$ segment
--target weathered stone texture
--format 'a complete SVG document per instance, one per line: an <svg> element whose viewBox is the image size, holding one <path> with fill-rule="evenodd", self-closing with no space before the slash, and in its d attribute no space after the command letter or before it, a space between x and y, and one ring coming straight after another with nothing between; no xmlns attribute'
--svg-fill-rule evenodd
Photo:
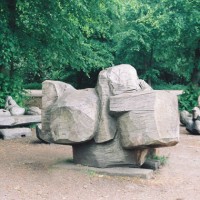
<svg viewBox="0 0 200 200"><path fill-rule="evenodd" d="M61 96L64 92L66 96L68 94L69 94L73 91L75 91L75 87L74 89L70 84L68 84L58 81L53 81L47 80L43 82L42 87L42 125L41 138L48 141L52 141L52 137L50 133L50 114L52 106L57 100L59 96Z"/></svg>
<svg viewBox="0 0 200 200"><path fill-rule="evenodd" d="M15 120L13 116L1 116L0 119L0 127L5 126L11 126L15 124Z"/></svg>
<svg viewBox="0 0 200 200"><path fill-rule="evenodd" d="M69 95L65 95L61 96L53 106L50 113L50 131L53 139L55 143L70 144L86 141L93 138L96 131L97 118L98 114L98 97L94 89L86 89L84 90L78 90L74 91Z"/></svg>
<svg viewBox="0 0 200 200"><path fill-rule="evenodd" d="M73 159L75 163L90 166L100 167L105 168L103 167L122 166L128 166L137 167L141 166L144 162L146 158L148 151L147 149L139 150L126 150L121 146L119 138L119 134L116 134L116 138L106 143L96 144L93 140L89 142L80 144L73 145Z"/></svg>
<svg viewBox="0 0 200 200"><path fill-rule="evenodd" d="M41 115L41 109L38 107L29 107L25 113L27 115Z"/></svg>
<svg viewBox="0 0 200 200"><path fill-rule="evenodd" d="M0 127L8 126L9 127L20 125L24 125L33 124L41 122L41 116L39 115L21 115L19 116L12 116L4 117L0 117Z"/></svg>
<svg viewBox="0 0 200 200"><path fill-rule="evenodd" d="M0 137L1 137L6 140L9 139L13 139L18 138L31 136L32 134L32 132L30 128L14 128L10 129L0 129Z"/></svg>
<svg viewBox="0 0 200 200"><path fill-rule="evenodd" d="M153 111L155 102L154 103L155 97L155 91L151 90L152 91L142 91L131 93L125 93L115 96L110 97L110 104L109 109L112 114L117 113L131 111Z"/></svg>
<svg viewBox="0 0 200 200"><path fill-rule="evenodd" d="M185 110L183 111L181 111L180 114L180 119L181 123L185 125L187 130L191 133L194 134L200 134L200 121L199 117L200 118L198 113L193 112L192 114ZM194 109L193 111L195 111Z"/></svg>
<svg viewBox="0 0 200 200"><path fill-rule="evenodd" d="M98 124L96 134L94 138L95 142L98 143L102 143L113 139L115 135L116 131L116 120L112 117L110 116L108 111L109 105L109 98L111 94L110 88L108 82L107 72L106 70L102 70L99 75L97 84L96 88L99 98L100 104L98 120Z"/></svg>
<svg viewBox="0 0 200 200"><path fill-rule="evenodd" d="M134 92L144 90L151 90L151 88L145 81L141 80L138 78L136 70L130 65L125 64L121 64L123 65L120 65L108 68L100 72L98 79L97 85L96 89L100 99L100 111L99 115L97 133L94 139L96 143L102 143L113 139L115 135L117 130L116 127L116 121L109 113L109 102L111 97L117 95L117 96L124 93L130 92Z"/></svg>
<svg viewBox="0 0 200 200"><path fill-rule="evenodd" d="M163 91L153 91L150 93L146 93L142 94L141 100L136 95L136 98L132 98L134 104L138 105L138 109L133 110L125 113L120 116L118 120L119 131L121 135L122 146L129 149L134 148L154 147L171 146L176 144L179 140L179 123L178 106L177 97L167 92ZM142 110L142 105L144 105L144 110Z"/></svg>
<svg viewBox="0 0 200 200"><path fill-rule="evenodd" d="M136 70L130 65L124 64L113 67L107 68L106 70L107 74L107 78L108 82L112 95L117 95L121 94L125 92L130 92L142 90L141 89L139 85L139 78L138 78Z"/></svg>

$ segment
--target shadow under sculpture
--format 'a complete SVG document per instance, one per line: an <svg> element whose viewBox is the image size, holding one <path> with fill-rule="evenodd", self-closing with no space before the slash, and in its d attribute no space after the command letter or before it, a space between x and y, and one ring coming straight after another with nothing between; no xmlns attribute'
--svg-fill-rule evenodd
<svg viewBox="0 0 200 200"><path fill-rule="evenodd" d="M159 147L172 146L178 143L179 139L179 118L177 97L169 92L163 91L155 91L144 81L138 78L136 70L130 65L123 64L105 69L100 72L96 88L77 90L70 85L62 82L48 80L43 82L42 113L42 129L37 129L37 134L38 138L46 142L70 145L73 147L73 159L75 163L96 167L130 166L134 167L138 167L142 165L151 149Z"/></svg>

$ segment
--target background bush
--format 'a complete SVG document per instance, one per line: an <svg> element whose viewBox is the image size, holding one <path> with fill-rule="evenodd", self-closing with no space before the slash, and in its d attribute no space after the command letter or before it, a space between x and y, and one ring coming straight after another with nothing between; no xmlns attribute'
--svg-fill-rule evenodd
<svg viewBox="0 0 200 200"><path fill-rule="evenodd" d="M15 77L15 79L11 79L7 76L6 76L1 73L0 74L0 108L4 108L5 107L6 97L8 96L12 96L15 101L21 106L23 106L25 101L27 97L26 96L26 92L25 92L22 79L18 77Z"/></svg>
<svg viewBox="0 0 200 200"><path fill-rule="evenodd" d="M190 84L190 85L187 86L183 92L183 94L181 95L179 95L179 110L186 110L190 112L191 112L194 107L197 106L198 106L198 98L200 94L200 88L198 86Z"/></svg>

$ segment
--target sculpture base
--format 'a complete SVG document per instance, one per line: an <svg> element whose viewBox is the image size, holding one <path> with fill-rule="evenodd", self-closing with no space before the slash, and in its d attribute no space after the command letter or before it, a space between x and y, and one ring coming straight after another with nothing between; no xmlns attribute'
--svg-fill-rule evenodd
<svg viewBox="0 0 200 200"><path fill-rule="evenodd" d="M86 143L84 143L73 145L73 157L74 163L88 166L93 167L98 167L100 168L126 166L135 167L139 167L145 162L149 149L131 150L123 149L120 143L119 139L119 135L117 134L114 140L107 142L98 144L93 141L95 140L92 140Z"/></svg>

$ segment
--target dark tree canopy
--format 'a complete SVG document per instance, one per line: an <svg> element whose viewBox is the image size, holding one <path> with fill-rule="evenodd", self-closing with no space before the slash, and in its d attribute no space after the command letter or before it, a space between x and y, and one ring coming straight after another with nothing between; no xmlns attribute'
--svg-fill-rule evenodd
<svg viewBox="0 0 200 200"><path fill-rule="evenodd" d="M154 85L166 83L177 84L186 84L191 81L196 84L200 81L200 0L131 0L127 1L111 0L92 0L88 1L84 0L48 0L44 1L38 0L0 0L0 89L1 87L0 105L5 95L12 93L13 88L15 88L14 97L18 94L24 83L36 82L40 83L46 79L60 80L71 83L76 87L81 88L95 85L98 72L103 68L122 63L132 64L138 71L140 76Z"/></svg>

